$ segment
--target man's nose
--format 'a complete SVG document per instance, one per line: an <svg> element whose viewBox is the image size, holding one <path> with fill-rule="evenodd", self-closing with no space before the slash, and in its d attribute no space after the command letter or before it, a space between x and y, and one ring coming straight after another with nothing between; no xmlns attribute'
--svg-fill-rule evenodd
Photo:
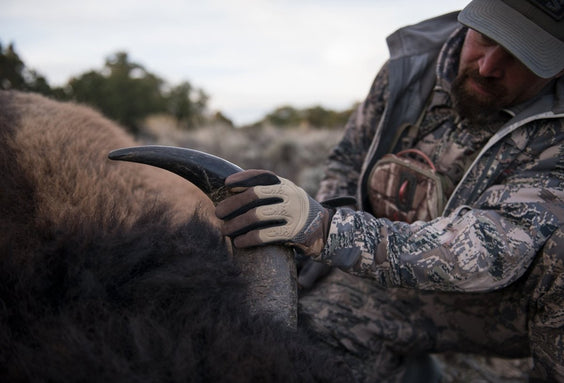
<svg viewBox="0 0 564 383"><path fill-rule="evenodd" d="M480 75L484 77L490 77L501 78L504 74L506 69L509 64L512 57L504 48L498 45L493 46L485 50L484 54L478 62L479 70Z"/></svg>

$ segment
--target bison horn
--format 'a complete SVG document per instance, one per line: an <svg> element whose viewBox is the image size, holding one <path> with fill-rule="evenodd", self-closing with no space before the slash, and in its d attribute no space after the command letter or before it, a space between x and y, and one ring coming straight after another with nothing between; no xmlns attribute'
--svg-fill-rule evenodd
<svg viewBox="0 0 564 383"><path fill-rule="evenodd" d="M168 170L184 178L194 184L200 189L215 203L219 202L225 197L224 190L224 181L227 176L243 170L241 168L221 158L200 151L184 148L166 146L148 145L149 146L132 147L115 150L109 153L108 157L113 160L119 160L147 164Z"/></svg>
<svg viewBox="0 0 564 383"><path fill-rule="evenodd" d="M248 306L256 313L269 315L275 320L285 323L292 328L297 328L297 276L292 249L280 246L265 246L260 248L248 249L236 249L234 257L249 285ZM109 159L141 163L159 167L170 171L186 179L201 189L215 204L222 200L227 194L223 183L226 177L243 169L221 158L199 151L185 148L149 145L145 146L118 149L109 153Z"/></svg>

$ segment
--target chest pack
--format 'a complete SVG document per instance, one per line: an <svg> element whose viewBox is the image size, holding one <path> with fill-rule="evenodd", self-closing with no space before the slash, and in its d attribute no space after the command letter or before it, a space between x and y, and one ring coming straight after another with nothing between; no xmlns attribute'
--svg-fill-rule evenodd
<svg viewBox="0 0 564 383"><path fill-rule="evenodd" d="M378 218L385 217L395 221L401 221L411 223L418 220L428 221L437 217L441 214L447 201L442 184L442 180L434 164L426 154L416 149L406 149L394 154L386 154L373 166L368 179L368 197L373 215ZM399 127L393 140L392 149L401 141L402 148L412 148L419 131L428 107L432 102L435 92L433 91L428 97L415 123L411 124L405 124Z"/></svg>
<svg viewBox="0 0 564 383"><path fill-rule="evenodd" d="M427 221L437 217L442 213L446 200L443 190L441 177L430 159L421 151L414 149L408 149L395 154L388 154L383 156L375 165L370 173L368 187L368 197L375 217L386 217L395 221L413 222L417 220Z"/></svg>

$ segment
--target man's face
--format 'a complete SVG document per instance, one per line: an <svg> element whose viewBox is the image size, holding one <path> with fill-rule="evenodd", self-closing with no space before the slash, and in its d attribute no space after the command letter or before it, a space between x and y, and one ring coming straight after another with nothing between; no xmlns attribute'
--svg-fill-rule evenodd
<svg viewBox="0 0 564 383"><path fill-rule="evenodd" d="M552 79L545 79L538 77L507 51L494 41L476 31L469 28L461 51L458 75L453 84L453 91L455 103L462 117L480 120L487 119L488 115L499 111L504 108L518 104L535 96Z"/></svg>

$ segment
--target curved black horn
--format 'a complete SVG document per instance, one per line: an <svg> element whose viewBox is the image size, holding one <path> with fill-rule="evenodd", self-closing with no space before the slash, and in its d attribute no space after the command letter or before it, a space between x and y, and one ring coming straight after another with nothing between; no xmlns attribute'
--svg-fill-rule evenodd
<svg viewBox="0 0 564 383"><path fill-rule="evenodd" d="M223 191L224 181L227 176L242 171L242 169L226 160L203 152L191 149L176 147L152 145L146 146L132 147L115 150L109 153L108 157L113 160L118 160L141 163L158 167L168 170L186 179L194 184L206 194L215 203L222 199L224 195L221 191Z"/></svg>

